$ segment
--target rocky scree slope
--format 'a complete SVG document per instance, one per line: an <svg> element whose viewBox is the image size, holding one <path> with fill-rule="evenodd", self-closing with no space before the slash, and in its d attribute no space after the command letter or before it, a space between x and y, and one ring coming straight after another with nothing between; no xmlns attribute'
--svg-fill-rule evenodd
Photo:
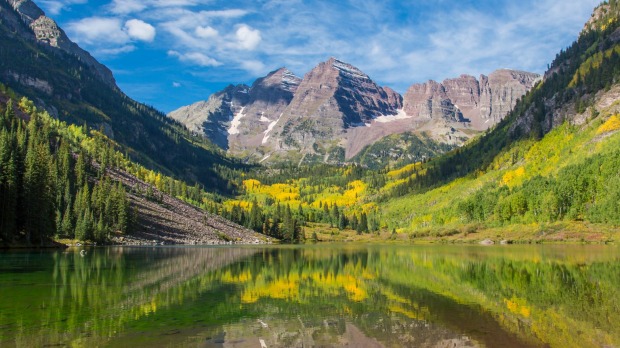
<svg viewBox="0 0 620 348"><path fill-rule="evenodd" d="M131 206L135 208L137 213L137 218L131 234L123 236L115 236L112 241L119 244L143 245L154 244L184 244L213 245L234 243L249 244L263 244L269 241L269 238L221 217L207 212L160 191L156 188L121 170L114 169L106 171L114 181L120 181L126 187ZM146 196L149 189L153 192L152 197Z"/></svg>

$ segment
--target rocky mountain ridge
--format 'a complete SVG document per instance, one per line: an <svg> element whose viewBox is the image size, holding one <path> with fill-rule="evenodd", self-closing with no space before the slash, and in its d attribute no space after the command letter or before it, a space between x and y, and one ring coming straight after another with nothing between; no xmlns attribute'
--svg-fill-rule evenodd
<svg viewBox="0 0 620 348"><path fill-rule="evenodd" d="M445 80L441 83L433 81L412 85L403 96L388 87L380 87L366 74L354 66L334 58L319 64L301 79L283 67L258 80L250 87L244 85L232 86L212 95L209 100L182 107L168 115L192 130L209 138L232 155L262 162L294 161L321 162L342 162L350 160L364 148L389 135L411 132L421 134L439 143L459 145L472 136L491 127L501 120L522 96L541 79L538 74L506 69L498 70L478 79L469 75Z"/></svg>
<svg viewBox="0 0 620 348"><path fill-rule="evenodd" d="M66 34L57 24L54 20L46 16L44 12L32 0L5 0L19 15L20 20L30 28L33 32L29 32L21 30L19 25L12 25L13 29L21 31L21 36L30 36L32 41L55 48L57 48L76 57L90 67L94 69L101 79L111 86L117 86L112 73L107 67L100 63L87 52L70 40ZM4 8L0 7L0 17L6 20L10 24L15 22L14 18Z"/></svg>

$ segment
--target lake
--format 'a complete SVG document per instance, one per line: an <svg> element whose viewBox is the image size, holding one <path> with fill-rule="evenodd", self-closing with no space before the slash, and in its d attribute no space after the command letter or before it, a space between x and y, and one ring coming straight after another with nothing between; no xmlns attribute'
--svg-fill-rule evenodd
<svg viewBox="0 0 620 348"><path fill-rule="evenodd" d="M39 347L43 346L178 347L469 347L620 347L620 249L612 246L545 245L507 246L401 245L319 244L302 246L208 247L108 247L54 251L16 251L0 253L0 346Z"/></svg>

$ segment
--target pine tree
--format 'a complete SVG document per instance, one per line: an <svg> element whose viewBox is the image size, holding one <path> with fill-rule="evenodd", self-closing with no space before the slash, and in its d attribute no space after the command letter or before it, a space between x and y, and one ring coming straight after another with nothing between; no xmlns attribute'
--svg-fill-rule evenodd
<svg viewBox="0 0 620 348"><path fill-rule="evenodd" d="M331 216L333 221L339 221L339 211L338 207L336 203L335 202L332 206L331 211Z"/></svg>
<svg viewBox="0 0 620 348"><path fill-rule="evenodd" d="M265 218L263 223L262 230L261 232L265 235L271 235L271 227L270 222L268 218Z"/></svg>
<svg viewBox="0 0 620 348"><path fill-rule="evenodd" d="M25 225L26 235L26 239L30 244L36 239L42 244L45 239L53 234L52 224L54 220L53 199L50 194L50 158L49 147L46 143L47 139L42 136L43 132L39 132L40 122L37 116L33 115L29 123L28 128L30 137L28 143L25 164L24 187L26 214Z"/></svg>
<svg viewBox="0 0 620 348"><path fill-rule="evenodd" d="M255 198L252 203L250 211L249 224L249 228L257 232L261 232L263 227L263 218L261 210Z"/></svg>
<svg viewBox="0 0 620 348"><path fill-rule="evenodd" d="M130 211L129 203L127 199L126 192L119 181L117 188L118 196L118 200L116 205L117 225L117 230L123 233L128 233L130 228L131 222L129 218L129 209Z"/></svg>
<svg viewBox="0 0 620 348"><path fill-rule="evenodd" d="M85 154L81 153L78 157L77 162L75 168L76 186L78 187L82 187L86 182L87 169L86 164Z"/></svg>
<svg viewBox="0 0 620 348"><path fill-rule="evenodd" d="M7 127L11 124L15 117L15 113L12 99L9 99L6 105L6 108L4 116L3 122Z"/></svg>
<svg viewBox="0 0 620 348"><path fill-rule="evenodd" d="M66 206L61 225L61 229L60 229L63 236L67 237L72 238L75 236L74 225L73 226L71 207L71 202L69 201Z"/></svg>
<svg viewBox="0 0 620 348"><path fill-rule="evenodd" d="M0 130L0 237L5 240L11 240L15 232L17 216L17 202L18 194L16 165L13 146L10 140L10 134L4 130Z"/></svg>
<svg viewBox="0 0 620 348"><path fill-rule="evenodd" d="M106 239L107 235L106 227L104 223L104 219L102 214L100 214L97 223L95 231L95 240L99 242L103 241Z"/></svg>
<svg viewBox="0 0 620 348"><path fill-rule="evenodd" d="M369 231L368 228L368 222L366 213L361 213L360 221L358 227L357 231L359 232L366 233Z"/></svg>
<svg viewBox="0 0 620 348"><path fill-rule="evenodd" d="M357 231L358 229L358 220L357 215L354 214L352 217L350 222L351 228Z"/></svg>
<svg viewBox="0 0 620 348"><path fill-rule="evenodd" d="M346 228L347 224L346 218L344 214L341 214L339 220L339 222L338 226L339 230L344 230Z"/></svg>

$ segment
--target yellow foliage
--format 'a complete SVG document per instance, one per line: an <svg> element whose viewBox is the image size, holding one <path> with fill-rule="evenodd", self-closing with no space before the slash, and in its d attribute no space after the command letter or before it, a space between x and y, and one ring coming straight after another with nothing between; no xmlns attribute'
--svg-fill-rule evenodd
<svg viewBox="0 0 620 348"><path fill-rule="evenodd" d="M229 200L224 202L224 206L228 207L226 208L231 208L234 206L239 206L243 209L248 210L251 208L251 202L246 201L242 200Z"/></svg>
<svg viewBox="0 0 620 348"><path fill-rule="evenodd" d="M37 109L32 101L25 97L22 97L19 102L18 105L21 110L25 113L27 114L31 114L35 113Z"/></svg>
<svg viewBox="0 0 620 348"><path fill-rule="evenodd" d="M613 24L616 20L616 18L611 18L606 22L608 23L603 23L601 26L601 31L605 31L608 27L609 25Z"/></svg>
<svg viewBox="0 0 620 348"><path fill-rule="evenodd" d="M415 311L403 308L397 305L391 305L387 308L393 313L399 313L404 315L409 318L416 320L425 320L429 318L430 312L427 307L418 308L420 307L415 305Z"/></svg>
<svg viewBox="0 0 620 348"><path fill-rule="evenodd" d="M399 303L410 305L412 304L410 300L402 297L394 293L389 289L385 288L382 292L384 296L385 295L388 300Z"/></svg>
<svg viewBox="0 0 620 348"><path fill-rule="evenodd" d="M390 178L396 178L407 172L411 171L420 163L413 163L415 164L410 164L403 167L399 169L396 169L388 172L387 175Z"/></svg>
<svg viewBox="0 0 620 348"><path fill-rule="evenodd" d="M135 313L134 317L136 320L142 317L147 316L157 311L157 303L154 298L151 301L140 305Z"/></svg>
<svg viewBox="0 0 620 348"><path fill-rule="evenodd" d="M597 134L600 134L609 132L614 131L620 129L620 114L615 114L610 117L606 122L597 129Z"/></svg>
<svg viewBox="0 0 620 348"><path fill-rule="evenodd" d="M246 179L248 180L244 180L243 183L244 187L248 193L252 193L259 189L261 185L261 182L257 180L253 179Z"/></svg>
<svg viewBox="0 0 620 348"><path fill-rule="evenodd" d="M390 191L393 188L397 186L406 182L408 180L405 178L403 179L401 179L393 181L388 182L385 186L381 188L381 191L386 192Z"/></svg>
<svg viewBox="0 0 620 348"><path fill-rule="evenodd" d="M230 272L223 274L222 280L229 283L245 284L241 297L242 303L254 303L263 298L267 298L300 301L320 293L336 296L343 293L352 301L364 301L368 296L365 286L364 279L372 279L377 276L362 268L361 263L355 265L347 264L339 274L332 272L314 272L291 273L283 277L273 279L271 275L259 275L252 281L252 276L249 272L233 276ZM362 272L362 280L353 275L358 274Z"/></svg>
<svg viewBox="0 0 620 348"><path fill-rule="evenodd" d="M278 299L293 300L299 298L299 276L293 272L286 278L282 278L278 279L273 282L257 288L246 290L242 293L241 299L242 303L252 303L257 302L260 298L267 297Z"/></svg>
<svg viewBox="0 0 620 348"><path fill-rule="evenodd" d="M363 205L362 206L362 212L366 213L367 214L374 212L374 211L378 210L378 206L377 203L373 202L369 203L367 203Z"/></svg>
<svg viewBox="0 0 620 348"><path fill-rule="evenodd" d="M504 174L502 178L502 183L503 185L512 186L516 183L515 180L516 179L522 178L525 174L525 170L523 166L522 166L512 171L509 171Z"/></svg>
<svg viewBox="0 0 620 348"><path fill-rule="evenodd" d="M515 314L518 314L526 318L530 316L531 312L530 308L528 307L527 306L525 300L520 299L512 297L514 298L510 299L504 299L504 301L509 311Z"/></svg>
<svg viewBox="0 0 620 348"><path fill-rule="evenodd" d="M225 272L222 276L221 278L222 282L229 283L243 284L248 282L248 281L252 279L252 275L250 271L248 270L237 275L233 275L230 271Z"/></svg>
<svg viewBox="0 0 620 348"><path fill-rule="evenodd" d="M324 190L315 200L311 205L315 208L318 208L320 204L328 203L331 206L336 203L339 207L349 207L356 204L360 198L362 198L367 188L367 184L360 180L357 180L349 183L347 189L340 195L340 188L335 186Z"/></svg>
<svg viewBox="0 0 620 348"><path fill-rule="evenodd" d="M266 195L271 197L277 201L290 203L292 201L299 201L299 190L295 181L290 184L279 183L272 185L262 185L259 180L252 179L248 179L243 181L244 188L248 194L261 194Z"/></svg>

